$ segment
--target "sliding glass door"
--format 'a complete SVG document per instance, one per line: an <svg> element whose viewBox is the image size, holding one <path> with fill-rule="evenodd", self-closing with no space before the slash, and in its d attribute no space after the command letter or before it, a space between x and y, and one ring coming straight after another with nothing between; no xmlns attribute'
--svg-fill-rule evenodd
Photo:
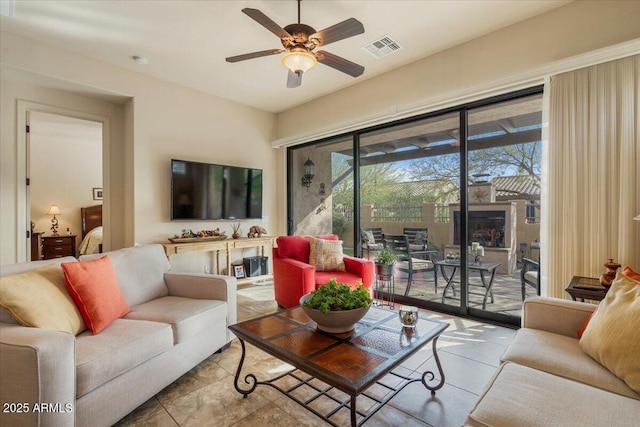
<svg viewBox="0 0 640 427"><path fill-rule="evenodd" d="M345 252L374 260L385 235L406 239L407 252L399 255L394 278L396 300L435 309L490 318L509 323L518 324L523 296L537 294L539 289L530 285L521 286L520 273L526 259L539 260L541 124L542 99L541 87L355 132L289 149L289 204L290 234L338 234L345 243ZM304 174L309 175L310 162L314 165L313 176L305 185Z"/></svg>
<svg viewBox="0 0 640 427"><path fill-rule="evenodd" d="M396 299L419 300L416 304L423 305L425 301L456 305L460 303L441 298L445 282L435 262L443 259L442 254L451 239L447 206L460 201L460 115L458 111L361 133L360 138L360 174L361 230L377 229L385 236L406 236L406 252L402 253L402 247L397 247L398 257L394 282ZM375 259L375 253L368 251L366 255Z"/></svg>

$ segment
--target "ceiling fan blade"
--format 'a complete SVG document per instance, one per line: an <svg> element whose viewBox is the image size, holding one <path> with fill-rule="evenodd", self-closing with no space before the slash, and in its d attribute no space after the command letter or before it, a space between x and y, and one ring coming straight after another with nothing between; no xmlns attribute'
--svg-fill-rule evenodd
<svg viewBox="0 0 640 427"><path fill-rule="evenodd" d="M331 43L357 35L364 33L364 27L361 22L354 18L349 18L349 19L317 32L313 34L308 38L313 39L318 39L319 43L317 46L324 46Z"/></svg>
<svg viewBox="0 0 640 427"><path fill-rule="evenodd" d="M232 63L260 57L273 55L285 52L285 50L281 49L271 49L269 50L259 51L250 53L226 58L226 61Z"/></svg>
<svg viewBox="0 0 640 427"><path fill-rule="evenodd" d="M353 77L357 77L363 74L365 68L362 66L338 56L325 51L317 51L316 54L316 59L321 63L328 66L352 76Z"/></svg>
<svg viewBox="0 0 640 427"><path fill-rule="evenodd" d="M290 70L289 70L288 74L287 83L287 88L295 88L300 86L301 85L302 77L303 72L294 72Z"/></svg>
<svg viewBox="0 0 640 427"><path fill-rule="evenodd" d="M241 11L273 33L281 39L287 38L292 39L291 35L285 30L258 9L245 8Z"/></svg>

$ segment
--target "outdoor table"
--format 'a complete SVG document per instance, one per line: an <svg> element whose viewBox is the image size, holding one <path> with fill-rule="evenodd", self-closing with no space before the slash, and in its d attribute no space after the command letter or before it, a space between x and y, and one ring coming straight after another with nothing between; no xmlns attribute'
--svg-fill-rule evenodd
<svg viewBox="0 0 640 427"><path fill-rule="evenodd" d="M492 287L495 275L496 268L500 265L500 263L480 261L478 262L469 262L467 265L469 271L477 271L480 273L481 285L485 290L482 305L482 310L486 309L486 302L489 295L491 298L491 303L494 303L494 296L492 291ZM442 303L445 303L445 296L447 291L450 286L455 297L454 278L457 270L460 266L460 260L458 259L453 260L449 259L439 261L435 261L434 264L440 267L441 274L446 279L447 283L443 291L442 299ZM452 271L450 275L448 275L445 270L448 266ZM487 282L486 273L489 273L489 278ZM470 283L468 284L472 286L479 286L474 284Z"/></svg>

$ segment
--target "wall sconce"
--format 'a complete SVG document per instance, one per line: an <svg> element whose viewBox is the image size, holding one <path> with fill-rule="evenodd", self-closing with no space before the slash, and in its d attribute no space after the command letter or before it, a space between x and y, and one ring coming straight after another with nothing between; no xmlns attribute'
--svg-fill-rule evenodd
<svg viewBox="0 0 640 427"><path fill-rule="evenodd" d="M52 236L59 236L58 231L58 221L56 217L56 215L61 215L61 212L57 205L51 205L47 213L47 215L53 215L53 217L51 221L52 225L50 229L52 233Z"/></svg>
<svg viewBox="0 0 640 427"><path fill-rule="evenodd" d="M315 166L313 162L308 158L306 162L304 164L304 173L302 177L302 186L306 187L307 191L308 191L315 173Z"/></svg>

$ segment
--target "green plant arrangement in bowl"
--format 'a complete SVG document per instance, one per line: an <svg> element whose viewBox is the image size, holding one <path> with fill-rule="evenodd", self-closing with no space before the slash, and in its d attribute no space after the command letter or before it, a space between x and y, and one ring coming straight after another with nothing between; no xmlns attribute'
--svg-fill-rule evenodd
<svg viewBox="0 0 640 427"><path fill-rule="evenodd" d="M338 283L336 279L332 279L326 284L302 297L300 301L303 310L307 316L316 322L318 329L331 333L342 333L352 331L357 323L367 312L371 306L372 300L369 292L361 283L353 290L346 284Z"/></svg>
<svg viewBox="0 0 640 427"><path fill-rule="evenodd" d="M397 257L395 253L391 248L385 247L377 254L375 261L376 275L380 277L381 280L389 280L393 275L395 268L395 264Z"/></svg>

